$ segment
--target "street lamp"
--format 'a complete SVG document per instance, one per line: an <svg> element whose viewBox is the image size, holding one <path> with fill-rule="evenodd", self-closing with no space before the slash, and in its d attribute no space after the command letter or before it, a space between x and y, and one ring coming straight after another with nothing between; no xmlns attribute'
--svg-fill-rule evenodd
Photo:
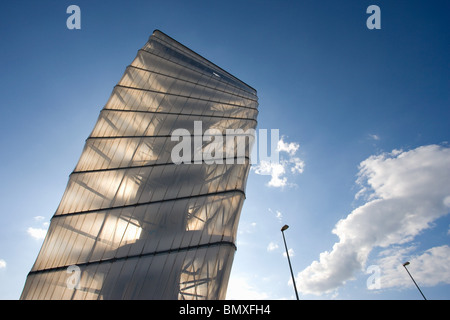
<svg viewBox="0 0 450 320"><path fill-rule="evenodd" d="M286 251L288 261L292 278L293 283L296 295L297 300L299 300L298 292L297 291L296 284L292 268L290 260L287 246L284 234L284 231L290 227L288 225L284 225L281 229L282 234Z"/></svg>
<svg viewBox="0 0 450 320"><path fill-rule="evenodd" d="M410 273L406 267L406 266L410 264L410 262L408 261L404 263L403 262L403 266L411 278L414 283L421 294L423 296L424 300L427 300L419 287Z"/></svg>

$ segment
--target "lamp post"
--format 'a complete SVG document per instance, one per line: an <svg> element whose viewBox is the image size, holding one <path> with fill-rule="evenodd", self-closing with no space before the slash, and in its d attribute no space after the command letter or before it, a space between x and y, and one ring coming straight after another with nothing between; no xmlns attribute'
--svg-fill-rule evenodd
<svg viewBox="0 0 450 320"><path fill-rule="evenodd" d="M290 260L287 246L284 234L284 231L290 227L288 225L284 225L281 229L282 234L286 251L286 253L290 269L291 274L294 287L297 300L299 300L298 292L297 291L296 284L292 268Z"/></svg>
<svg viewBox="0 0 450 320"><path fill-rule="evenodd" d="M425 300L427 300L419 287L410 273L406 267L406 266L410 264L410 262L408 261L404 263L403 262L403 266L409 275L419 291L424 299Z"/></svg>

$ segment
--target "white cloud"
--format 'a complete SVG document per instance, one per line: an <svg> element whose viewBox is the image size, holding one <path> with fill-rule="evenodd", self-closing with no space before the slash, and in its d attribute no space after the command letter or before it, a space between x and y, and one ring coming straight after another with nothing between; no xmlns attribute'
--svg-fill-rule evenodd
<svg viewBox="0 0 450 320"><path fill-rule="evenodd" d="M289 257L291 258L295 256L295 253L293 249L291 247L289 250L288 248ZM283 252L283 256L287 258L287 256L286 252Z"/></svg>
<svg viewBox="0 0 450 320"><path fill-rule="evenodd" d="M32 237L35 239L39 240L44 239L47 232L47 230L42 228L36 228L30 227L27 229L27 233Z"/></svg>
<svg viewBox="0 0 450 320"><path fill-rule="evenodd" d="M270 252L274 251L279 248L278 244L274 243L275 242L270 242L267 247L267 251Z"/></svg>
<svg viewBox="0 0 450 320"><path fill-rule="evenodd" d="M294 165L291 167L291 171L293 174L298 173L303 173L305 165L304 161L297 157L292 157L289 161L289 162Z"/></svg>
<svg viewBox="0 0 450 320"><path fill-rule="evenodd" d="M1 259L0 260L0 269L2 269L6 268L7 263L6 262L5 260Z"/></svg>
<svg viewBox="0 0 450 320"><path fill-rule="evenodd" d="M295 155L299 148L299 144L294 142L286 143L283 137L277 142L277 151L279 154L278 161L274 162L270 160L262 160L256 165L251 168L256 174L263 175L270 175L272 179L266 184L270 187L284 187L289 185L287 176L285 176L287 172L294 174L299 174L303 173L305 165L304 161L297 157Z"/></svg>
<svg viewBox="0 0 450 320"><path fill-rule="evenodd" d="M281 212L277 210L276 211L276 218L281 222L283 216Z"/></svg>
<svg viewBox="0 0 450 320"><path fill-rule="evenodd" d="M369 134L369 138L370 138L377 141L381 139L380 138L378 135L374 134Z"/></svg>
<svg viewBox="0 0 450 320"><path fill-rule="evenodd" d="M391 249L387 249L380 254L384 257L376 261L382 271L380 281L380 289L384 289L394 287L409 287L414 285L402 264L407 261L411 262L407 269L413 274L415 280L422 286L433 286L442 283L450 284L450 248L447 244L428 249L420 255L410 255L415 248L414 247L400 248L396 247Z"/></svg>
<svg viewBox="0 0 450 320"><path fill-rule="evenodd" d="M396 150L390 153L370 157L360 164L358 182L361 186L363 191L358 194L365 194L367 202L355 209L345 218L338 222L332 232L339 237L339 241L333 245L332 250L321 253L319 259L298 274L299 290L305 293L319 294L332 291L355 277L356 272L363 270L369 254L376 247L385 247L407 243L424 230L432 226L433 221L449 212L450 208L446 200L450 193L450 148L441 147L436 145L430 145L417 148L407 152Z"/></svg>
<svg viewBox="0 0 450 320"><path fill-rule="evenodd" d="M265 175L270 175L272 179L268 182L268 186L277 187L283 187L285 186L287 182L287 178L285 177L280 177L285 174L285 170L284 166L280 163L273 163L268 161L262 160L254 169L256 174Z"/></svg>
<svg viewBox="0 0 450 320"><path fill-rule="evenodd" d="M46 218L42 216L36 216L33 218L35 222L39 222L41 225L42 226L37 228L33 227L29 227L27 230L27 233L32 237L37 240L41 240L45 238L49 224L48 222L41 222Z"/></svg>
<svg viewBox="0 0 450 320"><path fill-rule="evenodd" d="M276 219L277 219L279 223L282 223L283 215L279 210L275 210L275 212L270 208L268 208L268 210L272 215L273 213Z"/></svg>
<svg viewBox="0 0 450 320"><path fill-rule="evenodd" d="M294 142L288 143L284 142L283 137L278 141L277 146L278 151L286 152L290 155L292 156L296 153L299 148L299 144Z"/></svg>

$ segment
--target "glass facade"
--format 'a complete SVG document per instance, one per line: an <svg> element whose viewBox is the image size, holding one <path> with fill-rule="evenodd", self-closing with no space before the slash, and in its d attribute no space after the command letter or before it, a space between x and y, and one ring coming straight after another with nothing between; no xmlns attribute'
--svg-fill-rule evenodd
<svg viewBox="0 0 450 320"><path fill-rule="evenodd" d="M160 31L155 30L114 89L85 145L78 163L70 176L65 192L53 217L39 254L26 280L21 299L224 299L236 247L235 242L239 218L245 195L245 186L250 164L250 141L244 138L246 151L243 155L236 151L238 143L231 149L224 136L223 152L204 152L220 140L207 137L206 130L217 129L225 135L227 129L255 130L258 104L256 90ZM193 161L173 163L173 151L182 139L193 140L199 138L200 145L192 144L191 155ZM174 130L182 128L188 135L173 140ZM196 137L195 124L201 121L200 137ZM204 156L198 161L194 161L199 152Z"/></svg>

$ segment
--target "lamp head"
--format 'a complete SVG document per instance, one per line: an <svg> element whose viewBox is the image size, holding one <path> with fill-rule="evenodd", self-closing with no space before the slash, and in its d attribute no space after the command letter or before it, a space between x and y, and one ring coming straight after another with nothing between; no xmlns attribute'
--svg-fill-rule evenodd
<svg viewBox="0 0 450 320"><path fill-rule="evenodd" d="M289 228L289 226L288 225L284 225L281 229L282 232Z"/></svg>
<svg viewBox="0 0 450 320"><path fill-rule="evenodd" d="M403 264L404 268L405 267L411 263L408 261L404 263Z"/></svg>

